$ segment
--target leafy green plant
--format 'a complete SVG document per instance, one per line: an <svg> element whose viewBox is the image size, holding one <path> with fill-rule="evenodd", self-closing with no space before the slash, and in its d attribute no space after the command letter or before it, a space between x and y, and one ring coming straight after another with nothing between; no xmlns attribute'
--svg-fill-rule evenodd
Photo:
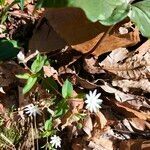
<svg viewBox="0 0 150 150"><path fill-rule="evenodd" d="M56 118L61 116L65 114L68 110L69 109L67 101L69 97L70 98L72 95L73 91L73 87L71 82L67 79L66 80L63 85L62 88L62 95L63 99L57 104L55 112L55 116Z"/></svg>
<svg viewBox="0 0 150 150"><path fill-rule="evenodd" d="M7 0L0 0L0 6L2 6L2 9L0 13L0 20L2 25L6 20L8 16L8 12L10 9L11 8L16 4L20 4L21 9L23 10L24 8L24 0L17 0L11 1L13 2L9 4L8 5Z"/></svg>
<svg viewBox="0 0 150 150"><path fill-rule="evenodd" d="M71 85L71 81L70 83L68 79L67 78L63 85L62 90L62 95L64 99L68 98L72 96L73 88L72 83Z"/></svg>
<svg viewBox="0 0 150 150"><path fill-rule="evenodd" d="M128 17L135 23L141 32L143 36L150 37L150 30L149 26L150 22L150 0L144 0L140 2L137 2L132 4L127 1L129 0L59 0L59 2L55 0L49 0L51 1L45 0L39 0L39 6L48 7L77 7L82 9L90 20L94 22L98 21L102 24L107 26L114 25L119 22Z"/></svg>
<svg viewBox="0 0 150 150"><path fill-rule="evenodd" d="M47 120L46 121L44 124L44 129L42 133L42 137L45 137L43 138L51 136L54 132L53 125L52 118L51 118Z"/></svg>
<svg viewBox="0 0 150 150"><path fill-rule="evenodd" d="M39 54L38 54L35 60L32 64L31 67L31 71L30 69L31 73L29 73L31 74L27 73L20 75L16 75L16 77L27 80L27 82L23 89L23 94L25 94L30 91L33 86L34 86L38 79L39 78L42 76L41 72L42 68L47 62L47 58L46 56L42 56Z"/></svg>

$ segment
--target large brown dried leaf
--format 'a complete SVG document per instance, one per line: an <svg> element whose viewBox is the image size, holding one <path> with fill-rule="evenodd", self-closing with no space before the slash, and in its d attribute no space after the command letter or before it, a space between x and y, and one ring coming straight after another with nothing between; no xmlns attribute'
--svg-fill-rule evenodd
<svg viewBox="0 0 150 150"><path fill-rule="evenodd" d="M146 121L138 118L130 118L132 119L128 119L130 123L135 129L139 130L144 131L147 126L149 129L150 124Z"/></svg>
<svg viewBox="0 0 150 150"><path fill-rule="evenodd" d="M120 145L119 149L122 150L149 150L150 148L150 140L138 139L140 140L134 140L122 141L120 144Z"/></svg>
<svg viewBox="0 0 150 150"><path fill-rule="evenodd" d="M41 28L36 29L33 37L31 41L30 42L30 49L37 49L40 51L44 51L48 52L52 50L60 49L66 45L67 43L73 47L75 49L83 53L87 53L90 49L94 47L94 46L106 30L108 30L108 27L103 26L98 23L99 22L94 23L90 22L86 17L84 13L80 9L74 8L61 8L59 9L47 9L45 13L43 15L44 18L46 18L49 25L44 24ZM118 34L114 34L114 30L95 51L94 54L98 56L106 52L108 52L119 47L124 47L135 44L140 41L139 40L139 35L137 31L128 33L123 35ZM58 35L54 32L57 31ZM60 34L61 38L59 36Z"/></svg>
<svg viewBox="0 0 150 150"><path fill-rule="evenodd" d="M98 111L96 114L98 115L96 116L98 120L98 124L99 124L101 129L103 129L107 123L107 120L105 116L104 116L102 112Z"/></svg>
<svg viewBox="0 0 150 150"><path fill-rule="evenodd" d="M122 109L122 112L123 114L128 116L128 117L132 117L134 116L129 116L129 115L128 112L132 114L140 119L145 120L150 120L150 115L148 114L143 113L145 112L135 110L135 109L129 107L118 103L115 103L117 106L118 107Z"/></svg>
<svg viewBox="0 0 150 150"><path fill-rule="evenodd" d="M127 57L127 53L126 50L117 49L110 54L105 60L100 63L101 67L102 65L103 69L105 69L115 74L120 77L127 79L142 79L142 78L146 79L150 77L150 39L141 46L133 53L129 53L128 55L129 57L123 62L123 60ZM120 62L121 60L122 62ZM121 54L120 53L121 51ZM120 57L121 56L121 59Z"/></svg>
<svg viewBox="0 0 150 150"><path fill-rule="evenodd" d="M92 120L90 115L88 115L84 120L83 130L84 130L89 137L91 137L91 133L93 129L93 125Z"/></svg>
<svg viewBox="0 0 150 150"><path fill-rule="evenodd" d="M113 80L112 83L113 86L117 86L122 88L124 92L129 92L130 88L134 88L141 89L147 92L150 92L150 83L148 79L141 79L137 81L132 80L128 80L124 79L125 80Z"/></svg>

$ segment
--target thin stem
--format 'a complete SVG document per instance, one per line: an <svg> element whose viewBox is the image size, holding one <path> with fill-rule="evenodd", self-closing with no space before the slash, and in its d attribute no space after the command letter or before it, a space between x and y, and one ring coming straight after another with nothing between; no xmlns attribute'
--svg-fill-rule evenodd
<svg viewBox="0 0 150 150"><path fill-rule="evenodd" d="M61 93L56 89L48 82L47 83L56 93L62 97ZM42 78L41 76L42 80L44 80L43 76Z"/></svg>
<svg viewBox="0 0 150 150"><path fill-rule="evenodd" d="M112 29L113 29L114 25L112 27L111 25L107 31L105 31L105 32L102 36L98 41L94 47L89 51L82 56L85 58L94 52L99 45L104 41L107 35L108 34L109 34Z"/></svg>
<svg viewBox="0 0 150 150"><path fill-rule="evenodd" d="M34 140L34 133L33 122L32 115L31 117L31 125L32 135L32 139L33 149L35 149Z"/></svg>
<svg viewBox="0 0 150 150"><path fill-rule="evenodd" d="M37 150L39 150L38 139L38 131L36 121L36 116L34 116L34 120L35 132L37 137L36 138L36 142Z"/></svg>

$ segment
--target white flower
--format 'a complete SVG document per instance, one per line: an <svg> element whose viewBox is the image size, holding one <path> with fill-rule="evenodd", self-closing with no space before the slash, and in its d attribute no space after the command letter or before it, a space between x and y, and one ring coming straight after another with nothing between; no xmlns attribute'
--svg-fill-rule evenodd
<svg viewBox="0 0 150 150"><path fill-rule="evenodd" d="M17 57L19 61L19 62L23 62L25 58L25 56L23 52L21 50L17 55Z"/></svg>
<svg viewBox="0 0 150 150"><path fill-rule="evenodd" d="M33 114L34 118L37 114L41 115L41 113L37 105L30 104L24 107L26 108L24 109L25 113L29 115L30 116L32 116Z"/></svg>
<svg viewBox="0 0 150 150"><path fill-rule="evenodd" d="M58 136L55 135L51 137L51 141L49 142L53 145L51 146L57 148L57 147L61 147L61 138Z"/></svg>
<svg viewBox="0 0 150 150"><path fill-rule="evenodd" d="M91 90L88 95L87 93L86 95L86 99L85 103L87 103L86 108L87 109L91 112L95 112L96 113L97 112L100 107L101 109L101 106L100 106L103 100L101 99L99 99L99 98L101 94L102 93L98 93L97 95L97 90L94 90L93 94Z"/></svg>

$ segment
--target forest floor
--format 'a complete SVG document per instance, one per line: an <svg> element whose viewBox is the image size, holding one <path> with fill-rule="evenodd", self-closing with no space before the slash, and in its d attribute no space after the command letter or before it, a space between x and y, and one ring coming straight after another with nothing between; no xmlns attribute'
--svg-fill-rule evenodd
<svg viewBox="0 0 150 150"><path fill-rule="evenodd" d="M6 21L0 25L0 122L0 149L14 150L47 149L76 150L150 150L150 56L150 40L143 37L135 26L128 20L126 20L112 27L108 34L109 27L105 27L97 23L93 23L88 20L81 10L75 8L47 9L34 10L34 3L27 2L23 12L17 4L9 10L7 16ZM102 38L99 45L95 44ZM55 136L57 137L56 141L52 141Z"/></svg>

